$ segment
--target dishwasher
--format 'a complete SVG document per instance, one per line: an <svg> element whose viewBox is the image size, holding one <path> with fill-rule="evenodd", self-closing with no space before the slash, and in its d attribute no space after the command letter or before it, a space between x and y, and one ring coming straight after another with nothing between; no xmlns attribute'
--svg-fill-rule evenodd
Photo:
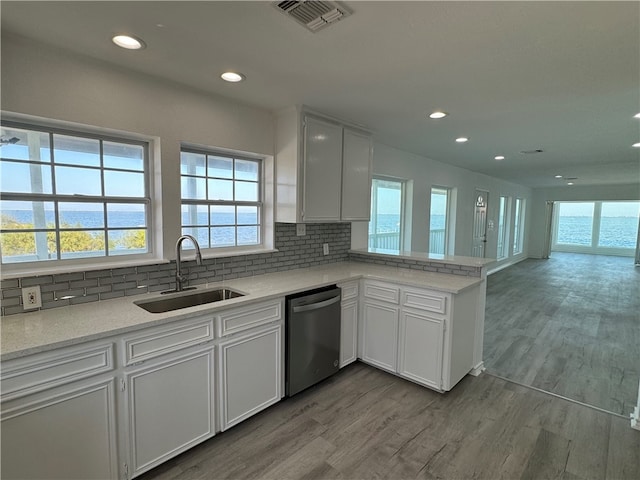
<svg viewBox="0 0 640 480"><path fill-rule="evenodd" d="M286 297L286 378L285 391L287 396L292 396L330 376L338 371L339 367L341 316L341 289L335 286L331 286Z"/></svg>

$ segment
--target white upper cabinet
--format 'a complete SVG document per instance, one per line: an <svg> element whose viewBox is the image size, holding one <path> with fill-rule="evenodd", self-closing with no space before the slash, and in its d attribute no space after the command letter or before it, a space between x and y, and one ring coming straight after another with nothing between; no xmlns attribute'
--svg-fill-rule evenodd
<svg viewBox="0 0 640 480"><path fill-rule="evenodd" d="M303 107L293 107L278 113L277 118L276 158L277 196L276 221L289 223L369 220L370 206L372 143L370 133L345 125L339 121L307 112Z"/></svg>
<svg viewBox="0 0 640 480"><path fill-rule="evenodd" d="M345 128L343 132L342 192L341 220L349 221L368 221L370 217L371 183L372 141L370 135Z"/></svg>
<svg viewBox="0 0 640 480"><path fill-rule="evenodd" d="M304 164L303 171L304 179L302 216L304 221L334 221L340 219L341 200L340 196L342 177L342 126L311 117L306 116L304 123Z"/></svg>

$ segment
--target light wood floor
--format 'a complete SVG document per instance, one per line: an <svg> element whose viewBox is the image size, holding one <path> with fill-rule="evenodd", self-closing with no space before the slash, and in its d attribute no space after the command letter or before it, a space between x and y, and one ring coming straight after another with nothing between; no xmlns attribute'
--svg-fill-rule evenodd
<svg viewBox="0 0 640 480"><path fill-rule="evenodd" d="M561 253L554 252L549 260L527 260L489 276L487 283L487 303L485 323L484 360L488 371L509 379L548 391L620 414L628 416L636 405L640 375L640 268L634 267L632 258Z"/></svg>
<svg viewBox="0 0 640 480"><path fill-rule="evenodd" d="M627 420L517 385L486 374L476 377L467 376L448 394L440 394L357 362L326 381L276 405L140 477L144 480L155 479L411 479L540 479L544 478L583 479L640 479L640 432L631 429Z"/></svg>

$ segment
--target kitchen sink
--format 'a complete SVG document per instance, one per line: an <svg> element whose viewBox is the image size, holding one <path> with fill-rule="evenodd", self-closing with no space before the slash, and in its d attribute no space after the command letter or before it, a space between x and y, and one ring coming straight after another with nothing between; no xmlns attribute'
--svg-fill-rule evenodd
<svg viewBox="0 0 640 480"><path fill-rule="evenodd" d="M161 313L221 301L244 296L244 294L228 288L219 288L214 290L202 291L185 295L171 297L167 297L155 300L148 300L135 302L133 303L151 313Z"/></svg>

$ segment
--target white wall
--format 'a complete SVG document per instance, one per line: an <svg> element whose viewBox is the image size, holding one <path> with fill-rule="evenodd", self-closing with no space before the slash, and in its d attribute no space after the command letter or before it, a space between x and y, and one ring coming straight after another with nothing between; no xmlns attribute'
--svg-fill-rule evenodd
<svg viewBox="0 0 640 480"><path fill-rule="evenodd" d="M542 258L544 246L545 226L545 209L547 201L595 201L628 200L640 200L640 184L629 184L625 185L583 186L574 186L534 189L529 240L529 257L536 258Z"/></svg>
<svg viewBox="0 0 640 480"><path fill-rule="evenodd" d="M418 252L427 252L429 233L428 224L428 213L430 209L430 192L432 186L441 186L456 189L457 202L455 231L456 237L454 255L471 255L473 218L476 187L490 192L489 200L488 219L494 221L495 229L488 232L487 257L495 258L497 253L497 234L499 197L503 195L527 199L525 217L529 218L532 195L529 188L432 160L381 144L374 143L373 174L413 180L411 250ZM353 230L359 244L354 246L365 247L362 238L363 228L366 239L366 225L356 225ZM522 254L500 263L514 262L527 257L527 243L525 234L525 244Z"/></svg>
<svg viewBox="0 0 640 480"><path fill-rule="evenodd" d="M222 97L202 93L145 75L133 73L87 57L73 55L18 37L2 36L1 110L111 129L115 129L160 138L162 201L165 258L171 258L175 239L180 235L179 214L180 205L179 154L181 142L224 148L270 156L274 154L274 121L271 112L241 104Z"/></svg>

